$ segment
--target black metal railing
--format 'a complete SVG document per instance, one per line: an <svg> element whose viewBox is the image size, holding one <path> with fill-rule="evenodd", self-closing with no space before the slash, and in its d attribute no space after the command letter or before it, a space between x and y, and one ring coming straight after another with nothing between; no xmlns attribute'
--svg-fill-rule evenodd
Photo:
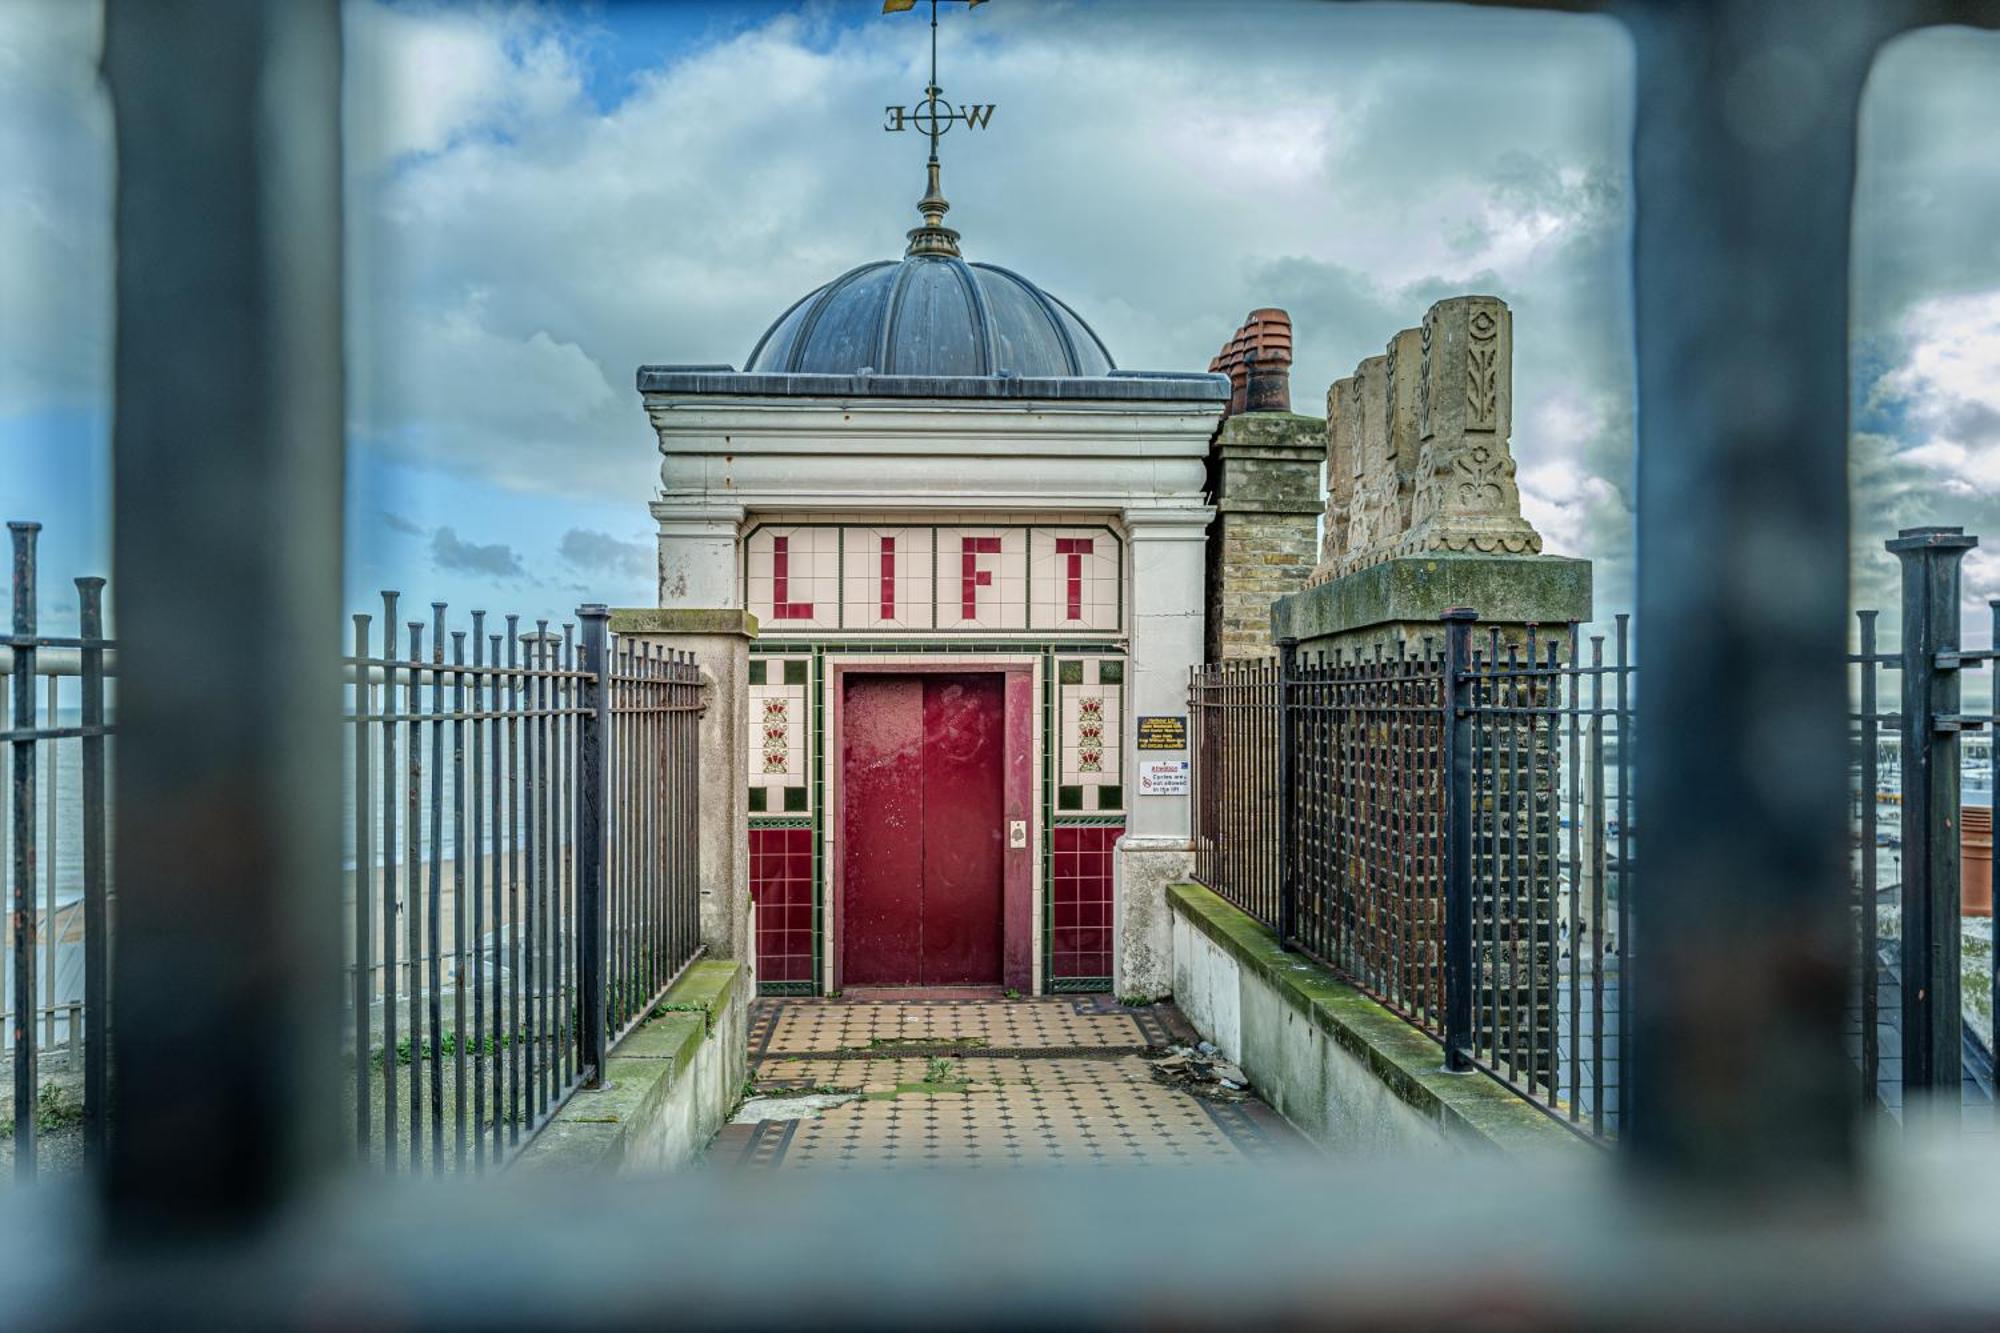
<svg viewBox="0 0 2000 1333"><path fill-rule="evenodd" d="M1443 731L1441 662L1434 653L1407 653L1376 661L1299 660L1289 651L1279 661L1286 683L1292 758L1285 768L1294 828L1292 869L1288 937L1419 1026L1441 1033L1443 1025Z"/></svg>
<svg viewBox="0 0 2000 1333"><path fill-rule="evenodd" d="M1595 1138L1616 1132L1626 1025L1619 1021L1632 942L1631 911L1636 892L1635 833L1630 816L1633 687L1636 679L1627 617L1616 617L1608 663L1605 635L1590 635L1587 661L1578 627L1547 636L1530 627L1511 643L1490 628L1477 648L1470 621L1451 622L1448 637L1463 642L1446 660L1465 664L1452 673L1460 752L1447 767L1457 790L1446 805L1465 812L1462 830L1448 840L1464 861L1470 890L1447 892L1447 905L1463 902L1468 1007L1447 1044L1455 1053Z"/></svg>
<svg viewBox="0 0 2000 1333"><path fill-rule="evenodd" d="M445 604L433 603L431 626L412 621L399 651L395 593L384 593L382 652L370 654L371 617L356 615L348 690L351 848L348 1023L353 1129L358 1154L387 1170L474 1171L509 1158L579 1089L600 1079L608 1047L644 1017L700 949L695 819L700 673L689 657L608 634L608 610L588 605L556 635L543 620L527 634L510 615L503 633L488 634L485 612L472 612L469 632L447 629Z"/></svg>
<svg viewBox="0 0 2000 1333"><path fill-rule="evenodd" d="M607 1031L613 1042L644 1018L700 948L697 840L699 724L703 708L699 670L690 656L623 639L614 639L609 656L610 676L608 786L610 805L608 868Z"/></svg>
<svg viewBox="0 0 2000 1333"><path fill-rule="evenodd" d="M42 1131L81 1129L81 1156L93 1164L103 1154L108 1084L110 1007L107 951L114 898L107 857L112 641L104 633L102 577L77 577L78 634L47 636L39 628L37 545L39 523L12 522L11 628L0 669L10 680L8 715L0 735L10 753L11 798L4 823L10 918L5 1005L6 1052L11 1066L10 1150L18 1179L36 1175Z"/></svg>
<svg viewBox="0 0 2000 1333"><path fill-rule="evenodd" d="M378 651L369 615L354 616L354 654L346 659L347 1013L348 1117L359 1155L388 1169L472 1170L506 1159L577 1089L600 1075L608 1048L643 1019L701 949L696 824L701 676L690 656L610 632L605 607L580 607L578 624L522 632L518 616L490 634L484 612L472 613L469 629L447 629L445 604L398 630L396 594L386 594ZM0 645L0 675L10 682L3 742L9 755L11 801L0 825L10 909L4 1010L12 1124L0 1137L21 1179L36 1175L48 1133L64 1134L53 1155L92 1163L105 1148L111 1006L109 959L116 902L108 861L113 640L105 635L103 578L76 578L78 634L41 634L36 547L40 524L12 522L12 628Z"/></svg>
<svg viewBox="0 0 2000 1333"><path fill-rule="evenodd" d="M1955 528L1908 529L1886 545L1902 562L1900 641L1892 648L1882 645L1878 611L1857 611L1855 651L1851 653L1855 896L1857 959L1848 1030L1864 1104L1897 1117L1913 1098L1954 1110L1994 1099L1995 962L1991 912L2000 879L1992 861L1996 727L1999 723L2000 602L1989 603L1986 649L1963 645L1959 563L1978 540ZM1985 672L1985 709L1967 707L1963 680L1966 671Z"/></svg>
<svg viewBox="0 0 2000 1333"><path fill-rule="evenodd" d="M1192 677L1197 879L1445 1045L1448 1065L1492 1075L1583 1134L1606 1138L1616 1133L1622 1048L1620 961L1630 934L1635 839L1629 816L1634 669L1626 618L1618 618L1609 663L1604 636L1591 636L1587 662L1578 629L1479 632L1469 611L1445 617L1434 636L1367 657L1301 655L1287 642L1275 658L1201 666Z"/></svg>
<svg viewBox="0 0 2000 1333"><path fill-rule="evenodd" d="M1191 681L1191 740L1199 831L1195 855L1197 878L1244 911L1275 928L1280 899L1278 733L1279 672L1276 661L1239 659L1196 668Z"/></svg>

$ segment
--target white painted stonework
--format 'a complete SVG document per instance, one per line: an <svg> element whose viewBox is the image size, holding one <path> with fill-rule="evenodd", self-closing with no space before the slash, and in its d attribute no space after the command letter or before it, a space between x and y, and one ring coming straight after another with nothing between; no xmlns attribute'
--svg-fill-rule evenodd
<svg viewBox="0 0 2000 1333"><path fill-rule="evenodd" d="M662 451L661 494L651 507L659 528L660 606L667 608L745 608L758 618L759 640L752 666L780 646L864 659L871 646L922 645L922 653L897 660L952 666L951 643L1010 645L1036 663L1037 707L1047 700L1056 729L1054 764L1036 755L1036 782L1084 790L1083 804L1056 812L1055 822L1123 818L1132 844L1117 856L1113 983L1119 994L1165 995L1172 982L1162 886L1185 868L1190 826L1187 796L1138 796L1134 720L1140 715L1185 714L1188 671L1202 657L1205 539L1213 512L1204 493L1206 454L1226 403L1222 396L1084 398L1073 398L797 396L647 390L643 396ZM804 694L768 672L749 708L751 774L762 781L763 755L803 754ZM815 818L824 865L832 866L832 828L814 802L830 800L825 787L751 814L751 822ZM1063 683L1043 678L1068 644L1086 660L1080 695L1054 694ZM1122 662L1122 677L1101 688L1098 661ZM1084 760L1100 731L1105 753ZM1038 858L1051 829L1034 829Z"/></svg>

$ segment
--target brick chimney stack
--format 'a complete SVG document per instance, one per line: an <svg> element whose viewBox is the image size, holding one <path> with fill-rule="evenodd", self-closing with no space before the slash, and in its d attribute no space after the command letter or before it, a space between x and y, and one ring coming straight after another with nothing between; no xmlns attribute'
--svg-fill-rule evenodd
<svg viewBox="0 0 2000 1333"><path fill-rule="evenodd" d="M1210 365L1211 372L1228 374L1233 385L1230 407L1210 447L1209 491L1218 512L1208 546L1206 647L1209 660L1260 655L1271 651L1270 617L1273 600L1300 590L1318 558L1321 507L1320 470L1326 455L1326 429L1323 419L1292 414L1290 396L1293 334L1290 316L1280 308L1255 309Z"/></svg>

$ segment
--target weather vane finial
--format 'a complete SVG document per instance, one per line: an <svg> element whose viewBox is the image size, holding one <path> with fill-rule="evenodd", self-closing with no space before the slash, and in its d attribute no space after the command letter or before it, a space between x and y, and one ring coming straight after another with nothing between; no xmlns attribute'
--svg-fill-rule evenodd
<svg viewBox="0 0 2000 1333"><path fill-rule="evenodd" d="M884 129L898 133L913 125L929 137L928 189L917 207L924 220L923 225L909 232L908 254L959 255L958 233L942 224L949 207L940 188L939 138L956 122L963 122L970 128L983 128L989 123L995 105L962 104L956 107L943 99L937 76L937 12L939 3L963 3L972 9L986 0L929 0L931 15L931 72L924 98L913 107L888 106ZM917 0L884 0L883 13L907 12L915 7Z"/></svg>

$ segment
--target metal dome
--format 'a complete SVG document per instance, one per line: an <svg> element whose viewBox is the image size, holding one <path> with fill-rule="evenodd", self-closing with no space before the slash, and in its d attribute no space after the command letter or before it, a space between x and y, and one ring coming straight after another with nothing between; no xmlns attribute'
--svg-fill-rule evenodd
<svg viewBox="0 0 2000 1333"><path fill-rule="evenodd" d="M1107 349L1090 327L1065 304L1009 270L948 255L918 253L857 267L798 301L759 339L744 372L852 375L868 369L880 375L949 377L1007 375L1042 378L1103 377L1115 368Z"/></svg>

